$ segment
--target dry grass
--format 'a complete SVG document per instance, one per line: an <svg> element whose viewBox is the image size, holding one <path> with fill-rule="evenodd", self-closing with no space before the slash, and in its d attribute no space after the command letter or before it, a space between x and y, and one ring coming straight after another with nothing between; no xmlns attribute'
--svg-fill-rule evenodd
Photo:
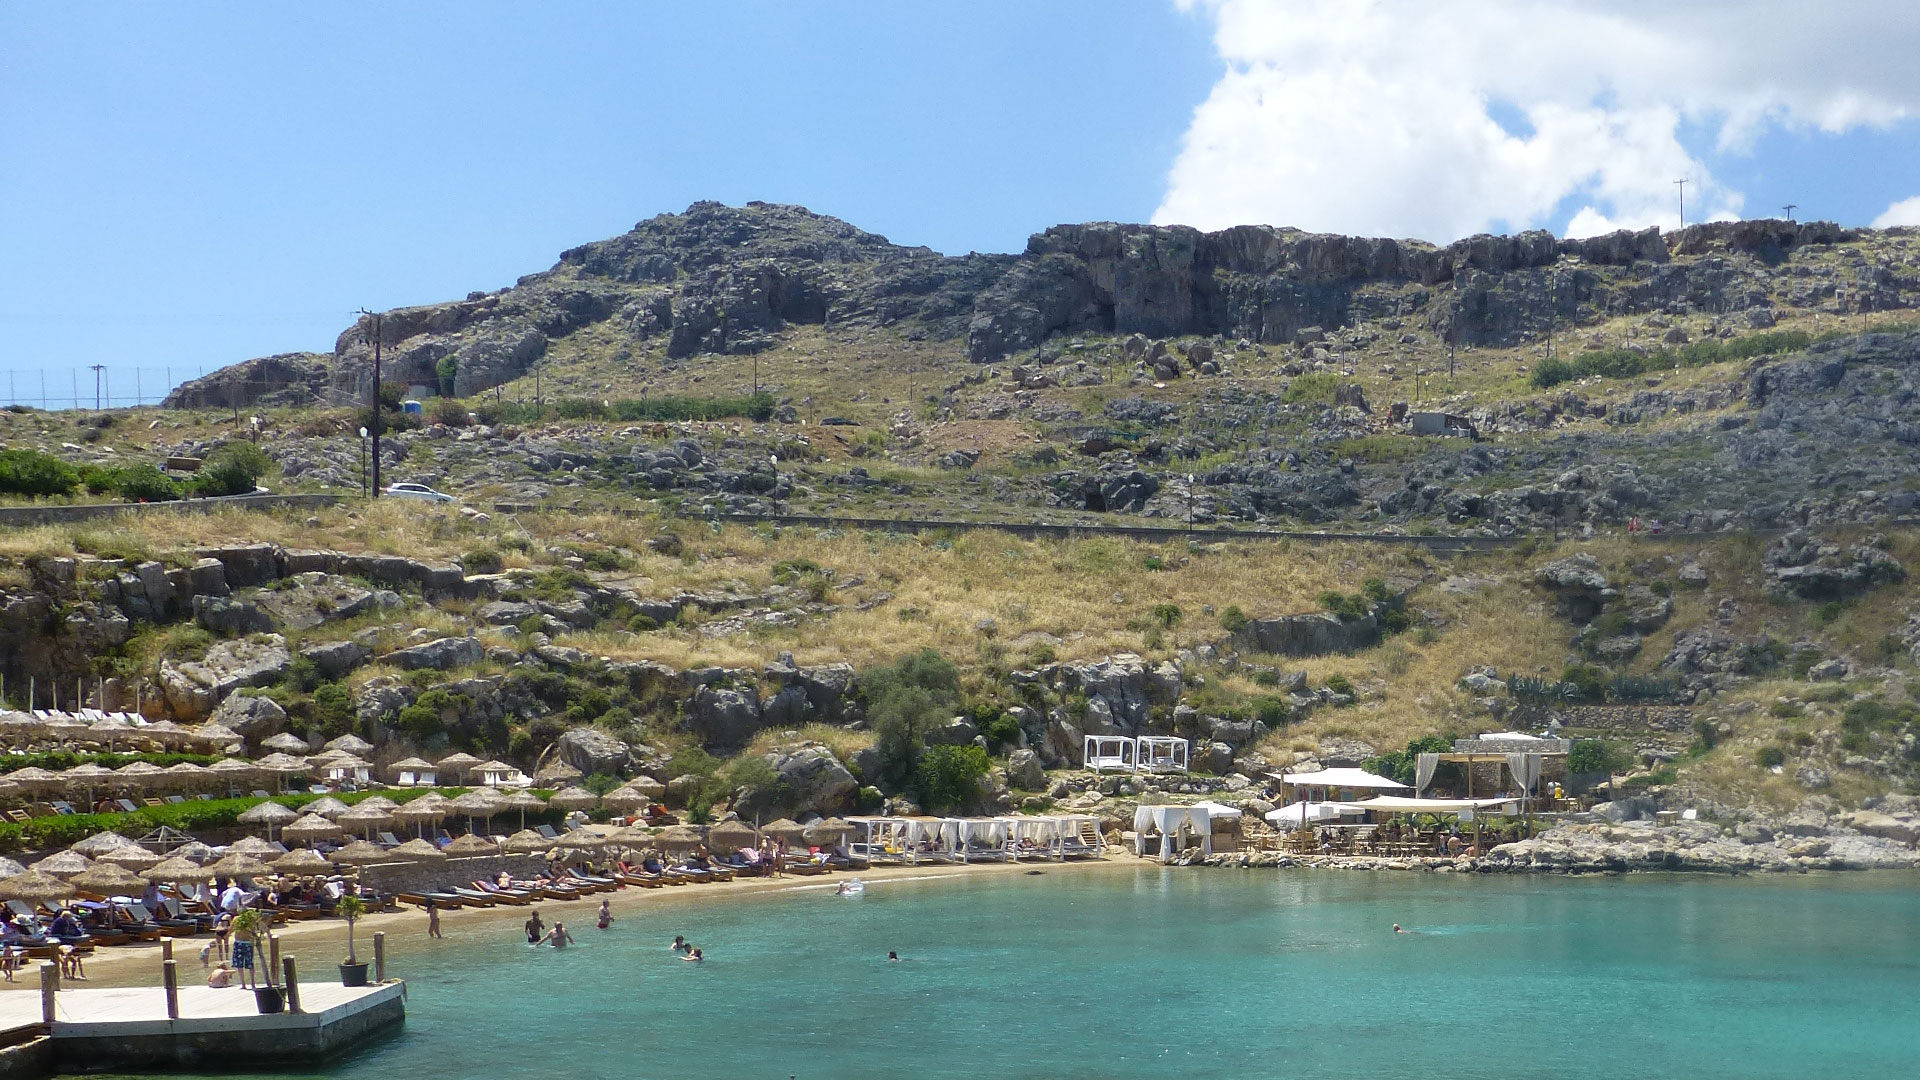
<svg viewBox="0 0 1920 1080"><path fill-rule="evenodd" d="M841 727L820 723L807 723L796 729L781 730L767 729L756 734L746 748L745 754L762 755L803 741L823 743L839 760L845 761L861 750L873 745L876 737L870 732L854 731Z"/></svg>

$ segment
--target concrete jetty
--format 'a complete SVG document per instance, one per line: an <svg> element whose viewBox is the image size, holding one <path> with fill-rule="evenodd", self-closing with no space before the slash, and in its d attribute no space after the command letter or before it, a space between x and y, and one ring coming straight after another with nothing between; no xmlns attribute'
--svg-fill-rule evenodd
<svg viewBox="0 0 1920 1080"><path fill-rule="evenodd" d="M299 988L301 1011L260 1015L252 991L236 988L179 987L176 1017L169 1017L166 992L159 988L60 989L54 997L53 1022L46 1022L44 994L31 990L0 992L0 1080L29 1080L64 1073L166 1069L205 1069L244 1066L281 1067L314 1065L404 1023L406 985L397 979L374 985L351 988L329 983L302 983Z"/></svg>

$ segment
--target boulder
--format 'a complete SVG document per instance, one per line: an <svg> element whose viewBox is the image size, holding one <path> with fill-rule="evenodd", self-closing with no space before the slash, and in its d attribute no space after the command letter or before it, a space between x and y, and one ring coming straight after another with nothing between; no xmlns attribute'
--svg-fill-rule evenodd
<svg viewBox="0 0 1920 1080"><path fill-rule="evenodd" d="M1603 605L1617 595L1593 555L1584 552L1545 564L1535 570L1535 583L1559 596L1567 616L1577 623L1587 623L1597 614Z"/></svg>
<svg viewBox="0 0 1920 1080"><path fill-rule="evenodd" d="M477 639L469 637L444 637L417 645L393 651L383 659L405 670L427 669L445 671L482 662L486 653Z"/></svg>
<svg viewBox="0 0 1920 1080"><path fill-rule="evenodd" d="M1810 599L1829 599L1853 595L1881 585L1905 580L1906 572L1903 566L1876 543L1877 537L1870 537L1867 542L1846 547L1825 541L1806 531L1796 531L1776 539L1764 552L1762 562L1774 592Z"/></svg>
<svg viewBox="0 0 1920 1080"><path fill-rule="evenodd" d="M1038 754L1033 749L1014 750L1008 757L1007 778L1008 785L1016 790L1041 791L1046 785L1046 775Z"/></svg>
<svg viewBox="0 0 1920 1080"><path fill-rule="evenodd" d="M704 745L719 748L741 747L763 725L758 699L752 692L703 685L686 703L684 709L687 728L698 736Z"/></svg>
<svg viewBox="0 0 1920 1080"><path fill-rule="evenodd" d="M356 718L363 723L377 723L390 721L403 709L412 704L418 698L413 689L392 676L382 676L370 680L361 687L355 698Z"/></svg>
<svg viewBox="0 0 1920 1080"><path fill-rule="evenodd" d="M926 743L931 746L949 745L954 746L972 743L979 735L978 729L972 722L963 717L954 717L945 724L932 728L926 735Z"/></svg>
<svg viewBox="0 0 1920 1080"><path fill-rule="evenodd" d="M781 786L790 801L790 812L794 815L818 814L829 815L848 808L859 785L851 773L829 750L815 743L767 755L767 759L779 778Z"/></svg>
<svg viewBox="0 0 1920 1080"><path fill-rule="evenodd" d="M256 743L285 729L287 714L284 709L270 698L251 694L236 694L229 697L212 712L211 720L232 730L248 741Z"/></svg>
<svg viewBox="0 0 1920 1080"><path fill-rule="evenodd" d="M763 703L761 711L763 725L776 728L795 727L807 722L812 718L812 707L804 689L797 685L790 684L783 687Z"/></svg>
<svg viewBox="0 0 1920 1080"><path fill-rule="evenodd" d="M272 633L214 643L200 661L162 661L159 673L162 694L172 715L181 720L201 720L208 716L217 705L234 691L245 686L266 686L278 681L285 673L292 660L284 638Z"/></svg>
<svg viewBox="0 0 1920 1080"><path fill-rule="evenodd" d="M1232 747L1223 742L1209 741L1196 748L1190 766L1195 771L1223 776L1231 769L1233 758Z"/></svg>
<svg viewBox="0 0 1920 1080"><path fill-rule="evenodd" d="M560 759L587 775L599 773L620 774L629 767L632 757L631 747L627 743L595 729L582 727L571 729L562 734L556 744L555 752Z"/></svg>
<svg viewBox="0 0 1920 1080"><path fill-rule="evenodd" d="M1350 653L1370 647L1380 640L1380 627L1377 617L1371 614L1355 619L1344 620L1329 613L1312 613L1251 620L1231 637L1234 646L1244 651L1291 657L1303 657Z"/></svg>
<svg viewBox="0 0 1920 1080"><path fill-rule="evenodd" d="M312 645L301 650L301 656L313 663L323 677L329 679L339 679L350 673L367 660L372 653L364 646L349 639Z"/></svg>
<svg viewBox="0 0 1920 1080"><path fill-rule="evenodd" d="M252 603L228 597L197 595L192 600L193 615L195 622L208 631L221 636L233 636L252 633L267 633L276 629L273 620L268 613Z"/></svg>
<svg viewBox="0 0 1920 1080"><path fill-rule="evenodd" d="M265 610L282 625L294 629L310 629L326 622L355 618L379 607L398 606L403 602L395 593L371 591L343 578L317 571L302 573L283 578L278 587L253 591L249 595L250 601Z"/></svg>

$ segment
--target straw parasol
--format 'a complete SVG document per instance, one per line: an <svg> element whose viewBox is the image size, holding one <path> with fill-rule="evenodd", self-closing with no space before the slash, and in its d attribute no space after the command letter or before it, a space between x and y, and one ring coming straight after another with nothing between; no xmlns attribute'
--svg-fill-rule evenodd
<svg viewBox="0 0 1920 1080"><path fill-rule="evenodd" d="M61 774L68 791L84 790L90 803L94 791L110 783L116 774L110 769L90 762L66 770Z"/></svg>
<svg viewBox="0 0 1920 1080"><path fill-rule="evenodd" d="M623 787L608 793L601 801L606 808L623 813L633 813L654 800L635 790L631 783Z"/></svg>
<svg viewBox="0 0 1920 1080"><path fill-rule="evenodd" d="M309 848L300 848L274 859L270 865L275 870L284 874L306 875L325 874L332 871L332 864L326 857Z"/></svg>
<svg viewBox="0 0 1920 1080"><path fill-rule="evenodd" d="M102 831L91 835L69 846L71 850L89 858L96 858L109 852L125 848L138 846L134 841L116 832Z"/></svg>
<svg viewBox="0 0 1920 1080"><path fill-rule="evenodd" d="M342 751L355 756L364 756L371 753L376 749L374 745L363 738L350 734L346 734L324 743L324 749L334 751Z"/></svg>
<svg viewBox="0 0 1920 1080"><path fill-rule="evenodd" d="M283 783L289 777L309 774L312 770L311 766L305 761L284 753L275 753L256 760L253 765L260 771L276 776Z"/></svg>
<svg viewBox="0 0 1920 1080"><path fill-rule="evenodd" d="M501 805L503 810L519 810L521 815L521 827L525 828L526 812L530 810L538 812L547 809L548 804L530 791L521 790L507 797Z"/></svg>
<svg viewBox="0 0 1920 1080"><path fill-rule="evenodd" d="M529 854L543 852L554 846L555 841L533 830L526 829L509 836L504 845L504 849L507 853L520 854Z"/></svg>
<svg viewBox="0 0 1920 1080"><path fill-rule="evenodd" d="M466 817L470 820L477 819L489 820L500 811L505 798L490 789L480 788L468 792L450 801L447 805L448 810Z"/></svg>
<svg viewBox="0 0 1920 1080"><path fill-rule="evenodd" d="M556 792L548 801L549 805L564 810L582 810L592 808L600 803L601 799L590 791L582 787L569 787Z"/></svg>
<svg viewBox="0 0 1920 1080"><path fill-rule="evenodd" d="M482 763L482 759L466 753L455 753L438 761L436 771L458 780L474 767Z"/></svg>
<svg viewBox="0 0 1920 1080"><path fill-rule="evenodd" d="M243 853L233 853L206 868L214 877L247 878L265 877L272 873L271 867L259 858Z"/></svg>
<svg viewBox="0 0 1920 1080"><path fill-rule="evenodd" d="M705 841L700 829L685 825L675 825L662 830L655 840L665 850L690 850L701 846Z"/></svg>
<svg viewBox="0 0 1920 1080"><path fill-rule="evenodd" d="M248 825L261 825L265 827L269 838L271 838L274 827L287 825L300 819L300 813L277 802L266 800L244 811L236 817L236 822Z"/></svg>
<svg viewBox="0 0 1920 1080"><path fill-rule="evenodd" d="M783 841L788 841L802 837L805 832L805 827L789 818L781 818L762 827L761 831L765 834L772 836Z"/></svg>
<svg viewBox="0 0 1920 1080"><path fill-rule="evenodd" d="M179 762L164 769L165 780L171 785L183 788L197 788L205 785L209 777L207 768L192 762Z"/></svg>
<svg viewBox="0 0 1920 1080"><path fill-rule="evenodd" d="M667 789L665 784L652 777L643 775L633 779L623 786L651 799L657 799L664 795Z"/></svg>
<svg viewBox="0 0 1920 1080"><path fill-rule="evenodd" d="M803 834L806 841L810 844L818 846L828 846L854 832L854 827L842 819L836 817L817 821L807 826Z"/></svg>
<svg viewBox="0 0 1920 1080"><path fill-rule="evenodd" d="M207 778L214 782L227 784L229 787L249 783L261 773L252 762L234 758L226 758L206 767Z"/></svg>
<svg viewBox="0 0 1920 1080"><path fill-rule="evenodd" d="M344 835L344 830L335 823L315 814L305 814L281 828L282 839L297 843L309 844L315 841L338 839Z"/></svg>
<svg viewBox="0 0 1920 1080"><path fill-rule="evenodd" d="M109 863L103 863L69 879L69 884L79 890L101 895L123 895L142 892L148 883L128 870Z"/></svg>
<svg viewBox="0 0 1920 1080"><path fill-rule="evenodd" d="M173 856L190 860L199 864L205 864L213 861L217 858L217 854L211 846L200 841L194 840L181 845L172 852Z"/></svg>
<svg viewBox="0 0 1920 1080"><path fill-rule="evenodd" d="M248 836L236 841L228 847L229 853L236 853L265 858L272 858L287 852L287 848L282 844L256 837Z"/></svg>
<svg viewBox="0 0 1920 1080"><path fill-rule="evenodd" d="M38 767L28 767L5 774L5 779L24 788L39 789L49 789L61 786L65 783L60 774Z"/></svg>
<svg viewBox="0 0 1920 1080"><path fill-rule="evenodd" d="M330 853L327 857L334 863L342 864L365 865L392 861L392 856L387 850L365 841L356 840Z"/></svg>
<svg viewBox="0 0 1920 1080"><path fill-rule="evenodd" d="M423 772L437 772L436 766L431 762L419 757L408 757L392 763L387 767L391 775L397 780L401 772L409 772L417 774Z"/></svg>
<svg viewBox="0 0 1920 1080"><path fill-rule="evenodd" d="M38 903L68 899L74 895L75 889L65 881L53 876L31 869L0 881L0 900L18 900L30 903Z"/></svg>
<svg viewBox="0 0 1920 1080"><path fill-rule="evenodd" d="M715 850L730 850L756 846L759 837L753 829L741 822L735 820L721 823L710 828L708 835L708 844Z"/></svg>
<svg viewBox="0 0 1920 1080"><path fill-rule="evenodd" d="M378 807L368 807L361 805L352 808L335 818L335 823L345 829L370 837L373 830L392 825L394 818L390 812Z"/></svg>
<svg viewBox="0 0 1920 1080"><path fill-rule="evenodd" d="M212 871L195 863L187 858L176 856L164 860L142 872L141 876L150 881L180 884L195 884L210 881L214 876Z"/></svg>
<svg viewBox="0 0 1920 1080"><path fill-rule="evenodd" d="M139 872L149 868L162 861L162 856L141 847L136 846L108 852L99 858L100 862L116 865L130 871Z"/></svg>
<svg viewBox="0 0 1920 1080"><path fill-rule="evenodd" d="M304 755L309 752L310 747L305 739L287 732L283 732L264 739L260 745L263 749L273 752L280 752L292 755Z"/></svg>
<svg viewBox="0 0 1920 1080"><path fill-rule="evenodd" d="M536 783L543 787L556 788L569 785L581 779L583 774L580 770L563 761L556 761L537 771L534 778Z"/></svg>
<svg viewBox="0 0 1920 1080"><path fill-rule="evenodd" d="M615 830L602 826L586 825L561 835L558 842L559 846L579 850L596 850L608 846L612 834Z"/></svg>
<svg viewBox="0 0 1920 1080"><path fill-rule="evenodd" d="M405 842L389 850L396 861L418 861L439 862L447 859L447 854L428 841L416 838Z"/></svg>
<svg viewBox="0 0 1920 1080"><path fill-rule="evenodd" d="M163 745L178 745L193 741L195 737L194 733L186 728L170 720L162 720L139 729L139 736Z"/></svg>
<svg viewBox="0 0 1920 1080"><path fill-rule="evenodd" d="M25 867L16 861L8 858L0 857L0 879L13 876L25 872Z"/></svg>
<svg viewBox="0 0 1920 1080"><path fill-rule="evenodd" d="M111 748L133 735L137 729L129 722L116 715L109 715L89 725L88 736L96 742L104 742Z"/></svg>
<svg viewBox="0 0 1920 1080"><path fill-rule="evenodd" d="M145 761L135 761L115 770L115 778L122 783L137 786L154 786L163 781L166 775L166 769Z"/></svg>
<svg viewBox="0 0 1920 1080"><path fill-rule="evenodd" d="M394 800L383 795L375 795L362 800L354 804L355 809L377 809L390 813L400 805Z"/></svg>
<svg viewBox="0 0 1920 1080"><path fill-rule="evenodd" d="M418 827L426 823L441 821L447 814L450 801L437 793L431 793L399 805L392 813L398 821Z"/></svg>
<svg viewBox="0 0 1920 1080"><path fill-rule="evenodd" d="M654 831L644 826L634 825L615 830L608 838L609 845L627 848L633 850L643 850L653 845Z"/></svg>
<svg viewBox="0 0 1920 1080"><path fill-rule="evenodd" d="M350 809L350 805L333 796L324 796L306 804L302 807L303 813L314 814L333 820Z"/></svg>
<svg viewBox="0 0 1920 1080"><path fill-rule="evenodd" d="M207 722L192 730L193 740L208 745L221 748L231 747L243 742L242 737L232 729L216 722Z"/></svg>
<svg viewBox="0 0 1920 1080"><path fill-rule="evenodd" d="M68 878L83 872L92 867L92 861L78 852L69 849L40 860L32 865L31 869L44 874L62 878Z"/></svg>
<svg viewBox="0 0 1920 1080"><path fill-rule="evenodd" d="M497 855L501 853L500 847L489 840L473 834L468 834L455 839L442 850L448 857L465 857Z"/></svg>

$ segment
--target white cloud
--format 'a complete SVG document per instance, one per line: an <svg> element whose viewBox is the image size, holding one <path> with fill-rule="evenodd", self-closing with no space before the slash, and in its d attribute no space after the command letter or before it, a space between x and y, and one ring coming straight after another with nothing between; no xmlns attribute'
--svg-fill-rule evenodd
<svg viewBox="0 0 1920 1080"><path fill-rule="evenodd" d="M1920 225L1920 195L1910 197L1894 202L1871 222L1871 227L1880 228Z"/></svg>
<svg viewBox="0 0 1920 1080"><path fill-rule="evenodd" d="M1337 232L1417 236L1442 242L1493 228L1555 227L1574 235L1677 221L1677 178L1686 177L1687 221L1738 216L1744 197L1718 181L1681 135L1704 132L1718 150L1740 152L1772 128L1833 133L1892 123L1920 110L1920 66L1910 62L1920 31L1906 2L1879 0L1820 6L1797 0L1227 0L1175 0L1210 19L1225 71L1192 118L1155 221L1213 228L1255 221ZM1523 118L1526 131L1508 131L1502 118Z"/></svg>

